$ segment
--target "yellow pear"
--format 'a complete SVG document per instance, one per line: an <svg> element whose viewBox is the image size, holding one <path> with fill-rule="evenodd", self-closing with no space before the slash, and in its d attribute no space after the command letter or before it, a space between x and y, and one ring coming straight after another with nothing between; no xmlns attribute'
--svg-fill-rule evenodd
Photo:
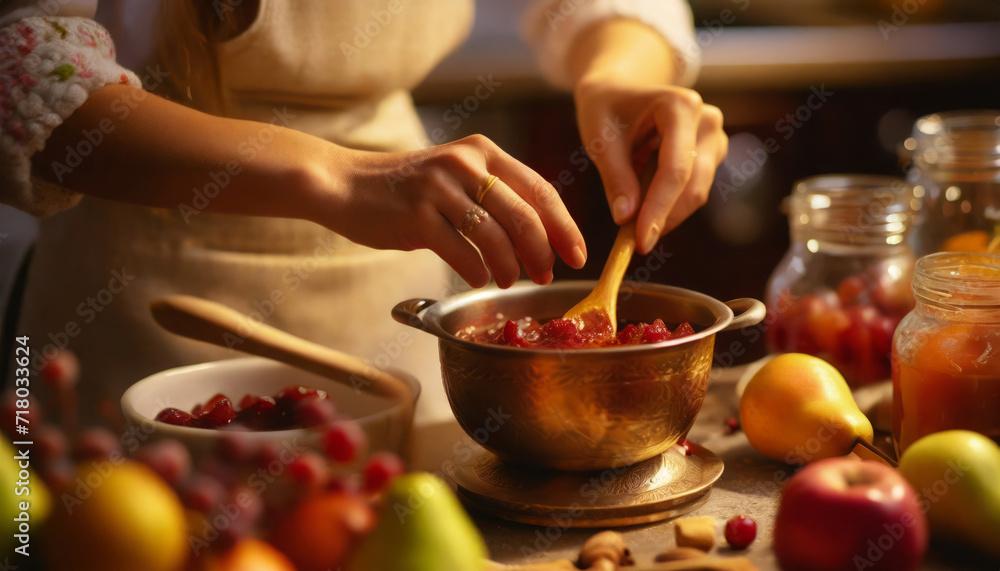
<svg viewBox="0 0 1000 571"><path fill-rule="evenodd" d="M413 472L396 478L390 483L382 502L377 525L363 541L349 568L353 571L482 571L486 569L488 552L482 537L456 496L444 481L432 474L424 472Z"/></svg>
<svg viewBox="0 0 1000 571"><path fill-rule="evenodd" d="M765 456L791 464L800 465L826 458L847 455L860 438L870 443L873 438L873 428L869 420L859 409L845 380L836 368L820 358L800 353L787 353L775 357L754 374L744 389L739 408L741 426L752 446Z"/></svg>
<svg viewBox="0 0 1000 571"><path fill-rule="evenodd" d="M922 510L926 512L931 529L932 538L961 543L974 548L1000 562L1000 486L1000 446L986 435L966 430L948 430L927 435L917 440L902 453L898 469L917 491Z"/></svg>

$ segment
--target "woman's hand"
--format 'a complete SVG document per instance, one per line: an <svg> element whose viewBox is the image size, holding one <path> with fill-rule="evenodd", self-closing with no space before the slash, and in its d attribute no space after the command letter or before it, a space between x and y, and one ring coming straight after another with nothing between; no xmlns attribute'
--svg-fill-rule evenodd
<svg viewBox="0 0 1000 571"><path fill-rule="evenodd" d="M672 86L630 86L611 81L591 80L576 84L575 95L580 132L601 175L609 205L616 223L621 224L636 216L637 245L640 253L649 253L661 236L677 226L706 202L716 169L726 156L729 141L722 129L723 116L717 107L703 103L700 96L690 89ZM658 159L657 170L644 197L640 197L640 187L637 174L654 151Z"/></svg>
<svg viewBox="0 0 1000 571"><path fill-rule="evenodd" d="M581 268L586 260L586 248L582 235L552 185L483 136L474 135L455 142L406 153L375 153L341 149L333 160L348 170L341 192L331 193L315 220L364 245L384 249L410 250L424 248L434 251L474 288L487 285L491 270L498 287L509 287L519 278L519 260L533 281L542 285L553 281L554 248L571 267ZM489 174L499 177L482 198L481 207L487 214L477 211L476 197Z"/></svg>
<svg viewBox="0 0 1000 571"><path fill-rule="evenodd" d="M722 129L723 115L717 107L705 104L696 91L671 85L678 61L669 44L654 30L635 20L611 19L596 24L576 38L568 63L574 82L574 94L581 137L600 173L614 221L620 225L635 217L638 252L648 253L663 234L673 229L706 202L715 171L727 154L728 138ZM645 196L640 197L638 174L653 152L657 153L658 167Z"/></svg>

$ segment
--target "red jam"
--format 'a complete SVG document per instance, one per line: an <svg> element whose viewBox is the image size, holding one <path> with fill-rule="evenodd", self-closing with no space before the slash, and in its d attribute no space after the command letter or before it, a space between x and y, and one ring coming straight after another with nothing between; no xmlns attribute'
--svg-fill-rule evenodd
<svg viewBox="0 0 1000 571"><path fill-rule="evenodd" d="M302 407L314 402L328 399L327 392L320 390L296 385L287 387L274 396L258 396L247 394L239 402L239 410L234 407L231 399L221 393L214 396L205 404L195 405L190 413L173 407L165 408L156 415L155 420L175 425L200 428L217 429L228 428L258 430L282 430L305 427L301 421L303 415L298 413Z"/></svg>
<svg viewBox="0 0 1000 571"><path fill-rule="evenodd" d="M686 336L696 332L688 322L680 323L672 332L660 318L649 324L643 323L629 324L619 329L616 335L612 335L605 319L605 325L589 323L581 329L574 320L563 318L552 319L543 324L529 317L518 321L508 320L478 334L473 334L466 338L479 343L529 348L557 349L580 349L657 343Z"/></svg>

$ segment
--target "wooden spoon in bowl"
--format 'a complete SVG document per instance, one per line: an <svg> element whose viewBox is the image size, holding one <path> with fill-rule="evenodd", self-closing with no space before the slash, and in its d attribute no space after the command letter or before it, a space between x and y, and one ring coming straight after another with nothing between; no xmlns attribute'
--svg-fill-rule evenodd
<svg viewBox="0 0 1000 571"><path fill-rule="evenodd" d="M594 290L581 301L567 311L563 317L574 321L579 329L588 329L601 338L614 336L617 332L617 318L616 309L618 293L626 270L635 251L636 245L635 218L621 226L604 267ZM644 196L655 173L658 164L655 154L647 161L640 178L640 198Z"/></svg>
<svg viewBox="0 0 1000 571"><path fill-rule="evenodd" d="M408 385L388 372L368 365L359 358L303 339L260 322L248 332L245 327L246 316L222 304L201 298L183 295L174 295L152 301L149 307L156 322L169 331L185 337L232 349L235 341L239 341L238 348L241 352L273 359L349 385L354 389L390 399L401 404L412 418L414 394Z"/></svg>

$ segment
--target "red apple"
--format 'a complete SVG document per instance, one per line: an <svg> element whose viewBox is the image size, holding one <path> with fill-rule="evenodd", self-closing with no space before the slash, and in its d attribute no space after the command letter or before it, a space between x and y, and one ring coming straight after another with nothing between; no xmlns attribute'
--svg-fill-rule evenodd
<svg viewBox="0 0 1000 571"><path fill-rule="evenodd" d="M927 523L914 490L898 471L878 461L838 457L821 460L806 466L794 475L785 486L774 526L773 545L781 568L832 571L880 570L903 571L917 569L923 558L928 538Z"/></svg>

